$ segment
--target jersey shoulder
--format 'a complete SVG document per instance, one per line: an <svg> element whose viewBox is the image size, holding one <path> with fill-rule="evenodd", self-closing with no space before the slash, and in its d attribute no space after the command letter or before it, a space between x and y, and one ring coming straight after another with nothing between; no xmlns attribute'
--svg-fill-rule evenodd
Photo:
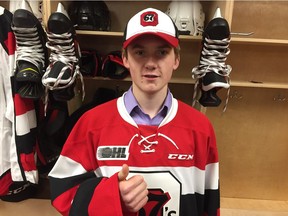
<svg viewBox="0 0 288 216"><path fill-rule="evenodd" d="M200 129L201 128L206 130L207 129L211 130L210 129L212 126L210 121L207 116L198 110L187 104L183 102L178 100L178 109L177 114L174 119L177 124L181 124L184 128L184 126L190 128L196 128Z"/></svg>

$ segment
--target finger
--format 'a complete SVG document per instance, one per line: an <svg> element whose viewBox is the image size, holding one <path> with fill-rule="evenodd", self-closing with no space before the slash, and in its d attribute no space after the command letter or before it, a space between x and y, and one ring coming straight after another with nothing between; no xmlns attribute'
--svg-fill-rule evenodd
<svg viewBox="0 0 288 216"><path fill-rule="evenodd" d="M133 206L146 196L148 195L147 185L143 177L144 176L137 175L130 178L126 181L123 181L119 183L120 191L123 201L128 205L132 205Z"/></svg>
<svg viewBox="0 0 288 216"><path fill-rule="evenodd" d="M139 197L135 197L135 200L133 202L129 203L126 204L126 207L128 211L133 212L138 212L141 208L145 206L148 201L148 195L147 197L148 193L144 191L143 190L142 194L139 194ZM140 197L142 198L139 198Z"/></svg>
<svg viewBox="0 0 288 216"><path fill-rule="evenodd" d="M123 164L122 167L123 168L119 171L118 176L119 181L122 181L126 179L129 173L129 166L127 164Z"/></svg>
<svg viewBox="0 0 288 216"><path fill-rule="evenodd" d="M147 185L142 176L138 175L136 175L125 181L120 182L119 184L126 184L125 189L126 190L119 192L121 193L121 197L126 209L130 212L136 212L146 204L148 200L148 194ZM129 184L129 187L127 187L127 184Z"/></svg>

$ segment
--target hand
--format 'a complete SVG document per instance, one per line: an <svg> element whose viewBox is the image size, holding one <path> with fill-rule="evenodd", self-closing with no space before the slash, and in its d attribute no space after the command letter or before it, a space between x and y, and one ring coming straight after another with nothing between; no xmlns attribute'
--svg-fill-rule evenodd
<svg viewBox="0 0 288 216"><path fill-rule="evenodd" d="M120 195L122 200L122 208L127 211L132 212L137 212L147 203L148 199L148 194L147 185L142 175L137 175L133 176L127 180L128 179L126 179L129 173L129 168L127 164L123 164L122 168L118 174L119 184Z"/></svg>

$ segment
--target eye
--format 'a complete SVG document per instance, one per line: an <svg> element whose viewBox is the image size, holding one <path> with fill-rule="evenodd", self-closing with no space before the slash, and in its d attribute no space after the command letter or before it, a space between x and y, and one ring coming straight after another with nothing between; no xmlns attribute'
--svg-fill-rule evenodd
<svg viewBox="0 0 288 216"><path fill-rule="evenodd" d="M169 51L168 49L160 49L160 51L159 49L157 53L159 57L163 57L167 55L168 55Z"/></svg>
<svg viewBox="0 0 288 216"><path fill-rule="evenodd" d="M136 49L134 53L139 56L143 56L145 54L144 51L145 50L137 49L137 51Z"/></svg>

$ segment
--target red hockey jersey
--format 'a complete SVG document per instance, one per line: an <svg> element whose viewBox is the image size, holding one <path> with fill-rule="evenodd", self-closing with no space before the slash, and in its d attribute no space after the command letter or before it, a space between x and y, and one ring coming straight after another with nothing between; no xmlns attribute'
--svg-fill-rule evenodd
<svg viewBox="0 0 288 216"><path fill-rule="evenodd" d="M51 187L52 203L56 209L64 215L109 215L117 216L123 215L121 205L118 184L118 173L124 163L129 165L130 173L128 177L137 174L143 175L149 190L148 203L136 214L130 215L151 215L156 216L173 215L190 216L219 215L219 187L218 156L213 128L205 116L196 110L180 101L173 99L172 106L166 117L159 126L137 125L126 110L123 97L119 98L98 106L85 113L79 120L70 134L63 148L61 155L49 175Z"/></svg>
<svg viewBox="0 0 288 216"><path fill-rule="evenodd" d="M0 199L8 201L20 201L31 197L35 190L34 185L38 184L38 172L36 169L36 122L36 117L33 100L21 98L14 90L15 55L16 45L15 38L11 28L12 18L12 13L0 6L0 90L0 160Z"/></svg>

